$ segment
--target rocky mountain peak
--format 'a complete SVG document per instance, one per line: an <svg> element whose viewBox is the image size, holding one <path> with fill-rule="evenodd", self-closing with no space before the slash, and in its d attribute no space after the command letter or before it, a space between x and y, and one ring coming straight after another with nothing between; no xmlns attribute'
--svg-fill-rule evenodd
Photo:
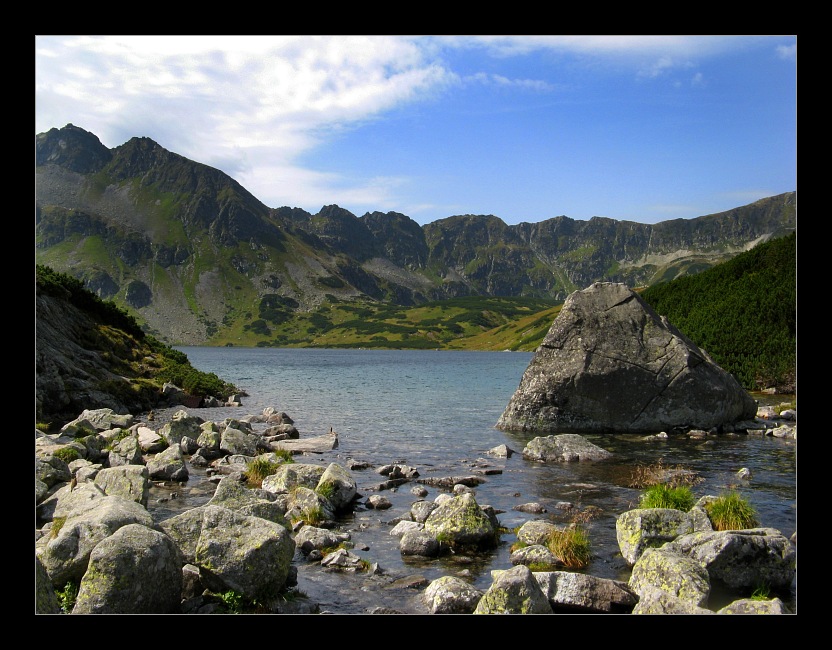
<svg viewBox="0 0 832 650"><path fill-rule="evenodd" d="M102 144L97 136L70 123L60 129L54 128L45 133L37 134L36 139L36 165L54 164L78 173L84 174L97 172L110 162L112 155L109 149Z"/></svg>

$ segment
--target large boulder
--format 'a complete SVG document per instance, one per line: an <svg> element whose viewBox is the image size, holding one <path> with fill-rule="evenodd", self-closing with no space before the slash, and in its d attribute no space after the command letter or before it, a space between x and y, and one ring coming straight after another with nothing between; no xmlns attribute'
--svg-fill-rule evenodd
<svg viewBox="0 0 832 650"><path fill-rule="evenodd" d="M425 531L431 535L452 547L492 547L496 545L499 533L493 522L478 504L473 494L469 493L463 493L457 496L450 497L442 501L430 514L424 524Z"/></svg>
<svg viewBox="0 0 832 650"><path fill-rule="evenodd" d="M69 581L78 583L87 571L90 555L95 547L122 527L131 524L138 524L150 528L154 527L153 519L146 509L135 501L117 496L100 496L100 488L90 484L86 490L77 489L78 493L87 492L83 497L80 493L77 499L67 499L60 502L61 509L56 509L50 536L42 538L45 543L36 545L36 552L54 585L59 588Z"/></svg>
<svg viewBox="0 0 832 650"><path fill-rule="evenodd" d="M665 545L665 549L683 554L697 561L706 568L712 580L716 580L733 589L751 589L764 584L775 590L788 590L796 574L796 550L790 541L778 530L770 528L753 528L755 529L720 531L705 531L682 535Z"/></svg>
<svg viewBox="0 0 832 650"><path fill-rule="evenodd" d="M638 596L624 581L600 578L570 571L553 571L551 572L534 572L533 575L555 611L567 613L630 613L638 600Z"/></svg>
<svg viewBox="0 0 832 650"><path fill-rule="evenodd" d="M585 289L571 294L529 364L518 387L496 425L498 429L555 433L622 433L655 432L671 429L712 429L755 418L756 402L736 380L664 318L655 313L637 293L620 283L596 283Z"/></svg>
<svg viewBox="0 0 832 650"><path fill-rule="evenodd" d="M179 613L183 579L182 574L183 558L174 541L164 533L139 524L127 524L97 544L90 555L88 568L81 582L72 614L156 614Z"/></svg>
<svg viewBox="0 0 832 650"><path fill-rule="evenodd" d="M478 602L473 614L552 614L553 610L546 595L530 570L525 565L518 565L511 569L497 572L492 584Z"/></svg>
<svg viewBox="0 0 832 650"><path fill-rule="evenodd" d="M247 599L267 602L275 598L286 585L296 547L288 530L280 524L255 516L244 515L224 507L210 505L196 508L161 522L160 526L175 542L182 554L184 562L199 567L200 578L207 588L216 593L232 590Z"/></svg>

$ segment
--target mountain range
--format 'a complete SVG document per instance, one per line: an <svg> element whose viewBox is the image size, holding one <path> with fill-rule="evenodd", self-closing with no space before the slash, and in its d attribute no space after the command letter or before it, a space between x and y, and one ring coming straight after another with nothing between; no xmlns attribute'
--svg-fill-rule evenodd
<svg viewBox="0 0 832 650"><path fill-rule="evenodd" d="M415 306L433 301L468 296L516 297L558 300L597 281L623 282L632 287L647 287L712 267L762 242L796 231L796 192L785 193L717 214L647 224L596 217L584 222L563 215L535 223L508 225L495 215L454 215L422 226L406 215L395 212L369 212L359 217L336 205L323 206L316 215L295 207L267 207L227 174L169 151L147 137L136 137L110 150L92 133L71 124L36 135L36 262L79 278L93 293L124 308L149 332L170 345L212 345L233 340L255 345L263 329L254 325L288 323L299 314L313 314L337 304Z"/></svg>

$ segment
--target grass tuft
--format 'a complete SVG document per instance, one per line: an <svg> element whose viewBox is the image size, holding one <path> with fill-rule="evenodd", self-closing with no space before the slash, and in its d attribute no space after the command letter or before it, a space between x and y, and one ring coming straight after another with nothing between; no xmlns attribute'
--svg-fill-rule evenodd
<svg viewBox="0 0 832 650"><path fill-rule="evenodd" d="M732 530L743 530L756 527L758 523L756 512L747 499L734 490L722 494L714 500L704 506L715 530L719 531Z"/></svg>
<svg viewBox="0 0 832 650"><path fill-rule="evenodd" d="M562 531L554 531L547 540L546 546L561 563L568 568L580 569L588 566L591 560L591 545L586 531L579 525L574 525Z"/></svg>
<svg viewBox="0 0 832 650"><path fill-rule="evenodd" d="M686 512L692 508L695 502L695 498L691 489L686 486L680 486L674 487L667 484L657 484L651 486L645 490L641 497L639 507L643 509L654 508L666 508L680 510Z"/></svg>
<svg viewBox="0 0 832 650"><path fill-rule="evenodd" d="M267 477L276 473L281 463L272 462L264 458L259 457L254 459L247 464L244 476L248 485L252 487L261 488L263 480Z"/></svg>

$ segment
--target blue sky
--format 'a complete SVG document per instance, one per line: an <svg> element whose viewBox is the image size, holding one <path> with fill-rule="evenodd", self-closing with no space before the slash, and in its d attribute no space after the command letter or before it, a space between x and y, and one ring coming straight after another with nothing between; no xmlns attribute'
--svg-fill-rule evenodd
<svg viewBox="0 0 832 650"><path fill-rule="evenodd" d="M595 216L646 223L713 214L797 188L797 39L795 35L731 36L556 36L35 36L35 134L71 123L95 134L110 149L137 137L149 137L170 151L226 172L269 207L299 207L313 214L334 203L358 216L374 211L404 213L421 224L460 214L491 214L510 224L536 222L562 215L583 221Z"/></svg>

